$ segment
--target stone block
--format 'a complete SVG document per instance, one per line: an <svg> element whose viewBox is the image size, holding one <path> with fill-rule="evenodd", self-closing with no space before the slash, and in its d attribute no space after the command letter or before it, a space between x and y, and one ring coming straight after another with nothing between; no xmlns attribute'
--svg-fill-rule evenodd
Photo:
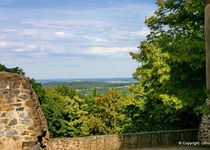
<svg viewBox="0 0 210 150"><path fill-rule="evenodd" d="M0 137L4 136L4 131L0 131Z"/></svg>
<svg viewBox="0 0 210 150"><path fill-rule="evenodd" d="M8 122L8 119L0 119L0 124L5 124L5 126Z"/></svg>
<svg viewBox="0 0 210 150"><path fill-rule="evenodd" d="M22 103L16 103L12 105L16 107L21 107L22 105Z"/></svg>
<svg viewBox="0 0 210 150"><path fill-rule="evenodd" d="M24 136L25 135L29 135L29 131L24 131L20 134Z"/></svg>
<svg viewBox="0 0 210 150"><path fill-rule="evenodd" d="M10 81L2 80L1 79L0 86L0 90L2 91L10 89Z"/></svg>
<svg viewBox="0 0 210 150"><path fill-rule="evenodd" d="M12 103L10 102L14 102L15 97L16 99L16 94L15 94L11 92L9 94L8 92L5 96L5 99L6 101Z"/></svg>
<svg viewBox="0 0 210 150"><path fill-rule="evenodd" d="M11 120L9 124L9 126L13 126L17 124L17 118L16 120L15 118Z"/></svg>
<svg viewBox="0 0 210 150"><path fill-rule="evenodd" d="M27 118L29 113L25 111L21 112L18 112L19 116L22 118Z"/></svg>
<svg viewBox="0 0 210 150"><path fill-rule="evenodd" d="M1 113L0 117L6 117L6 113L4 112L2 113Z"/></svg>
<svg viewBox="0 0 210 150"><path fill-rule="evenodd" d="M20 123L28 126L32 126L32 122L31 119L27 118L22 118L24 119L20 119Z"/></svg>
<svg viewBox="0 0 210 150"><path fill-rule="evenodd" d="M13 109L12 105L10 103L6 103L2 102L4 103L1 102L0 112L1 111L8 111L6 112L10 111L14 110Z"/></svg>
<svg viewBox="0 0 210 150"><path fill-rule="evenodd" d="M9 110L6 114L6 117L11 118L15 118L16 116L16 111L14 110L10 111Z"/></svg>
<svg viewBox="0 0 210 150"><path fill-rule="evenodd" d="M28 107L35 108L37 107L37 104L35 102L31 101L26 101L26 104Z"/></svg>
<svg viewBox="0 0 210 150"><path fill-rule="evenodd" d="M14 95L16 95L20 94L20 90L18 89L14 89L13 88L12 93L14 93Z"/></svg>
<svg viewBox="0 0 210 150"><path fill-rule="evenodd" d="M21 108L16 108L16 111L24 111L24 107L19 107Z"/></svg>
<svg viewBox="0 0 210 150"><path fill-rule="evenodd" d="M8 137L13 137L18 135L18 131L16 130L11 130L7 131L5 135Z"/></svg>
<svg viewBox="0 0 210 150"><path fill-rule="evenodd" d="M18 99L23 100L23 101L29 98L29 95L27 94L22 94L18 96Z"/></svg>

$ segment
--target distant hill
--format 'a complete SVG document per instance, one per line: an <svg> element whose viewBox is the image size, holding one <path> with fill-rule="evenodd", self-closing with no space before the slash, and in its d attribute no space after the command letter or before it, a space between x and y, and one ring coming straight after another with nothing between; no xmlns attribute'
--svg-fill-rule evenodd
<svg viewBox="0 0 210 150"><path fill-rule="evenodd" d="M43 84L47 83L56 82L70 82L68 83L73 82L95 82L110 83L134 83L138 81L132 78L91 78L81 79L77 78L79 79L41 79L36 81L39 82Z"/></svg>
<svg viewBox="0 0 210 150"><path fill-rule="evenodd" d="M109 88L112 88L117 89L127 94L128 92L129 94L129 87L130 85L135 83L136 82L134 79L128 78L115 78L109 79L111 78L105 79L105 78L103 79L66 79L60 80L39 80L39 82L41 81L43 87L46 88L54 88L58 86L63 85L72 87L81 94L83 95L87 95L92 93L95 88L97 89L97 94L106 92Z"/></svg>

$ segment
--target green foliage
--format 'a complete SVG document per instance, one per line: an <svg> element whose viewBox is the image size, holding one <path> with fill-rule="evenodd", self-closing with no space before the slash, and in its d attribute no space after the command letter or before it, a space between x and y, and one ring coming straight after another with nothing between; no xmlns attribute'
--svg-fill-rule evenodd
<svg viewBox="0 0 210 150"><path fill-rule="evenodd" d="M38 83L33 79L29 79L30 83L31 83L32 87L34 90L37 96L40 103L41 105L45 99L45 91L41 84L42 83Z"/></svg>
<svg viewBox="0 0 210 150"><path fill-rule="evenodd" d="M125 115L122 113L121 112L124 105L124 97L122 97L118 91L113 89L109 89L107 93L101 94L95 98L93 104L95 116L104 124L100 129L101 129L101 133L100 131L99 134L109 134L122 132L123 128L123 123L125 119ZM99 129L98 130L99 132Z"/></svg>
<svg viewBox="0 0 210 150"><path fill-rule="evenodd" d="M157 0L158 9L152 17L148 18L145 22L150 30L150 33L145 40L141 42L139 47L140 51L139 53L131 53L132 57L141 64L133 75L139 82L131 88L134 100L134 103L127 107L127 114L132 120L132 128L128 129L130 131L157 130L170 129L193 128L197 128L199 124L203 106L206 98L205 85L205 56L204 33L204 1L191 0L187 1L183 0L178 1L174 0Z"/></svg>
<svg viewBox="0 0 210 150"><path fill-rule="evenodd" d="M60 95L53 89L48 89L46 90L45 91L45 98L41 106L47 120L48 124L48 126L51 136L55 137L64 136L68 136L67 127L68 122L65 118L64 113L65 115L65 108L67 103L64 96Z"/></svg>
<svg viewBox="0 0 210 150"><path fill-rule="evenodd" d="M60 94L64 96L69 96L67 97L74 98L72 97L76 96L77 93L76 93L75 89L72 88L68 86L62 85L60 85L54 89Z"/></svg>
<svg viewBox="0 0 210 150"><path fill-rule="evenodd" d="M22 69L18 67L12 68L8 68L5 66L1 64L0 65L0 71L4 71L14 73L20 74L24 75L25 74L23 70Z"/></svg>
<svg viewBox="0 0 210 150"><path fill-rule="evenodd" d="M45 89L46 93L45 94L45 100L42 104L42 108L46 118L48 122L48 126L52 137L65 137L84 136L88 134L82 130L86 130L82 126L83 122L83 118L88 115L88 110L87 112L88 106L85 100L77 95L74 91L72 94L73 89L65 86L61 86L63 87L58 87L55 89Z"/></svg>
<svg viewBox="0 0 210 150"><path fill-rule="evenodd" d="M96 97L97 93L97 88L94 88L92 93L92 97Z"/></svg>
<svg viewBox="0 0 210 150"><path fill-rule="evenodd" d="M106 93L100 94L95 97L95 98L91 97L85 102L88 102L88 110L89 114L81 118L83 122L81 126L86 135L97 135L108 134L121 133L125 130L124 129L129 121L129 118L126 118L123 109L124 111L124 106L126 105L126 101L124 100L127 100L124 95L123 95L118 91L113 89L109 89Z"/></svg>
<svg viewBox="0 0 210 150"><path fill-rule="evenodd" d="M71 97L73 93L71 93L73 89L66 86L61 86L63 87L58 87L54 89L50 88L45 89L45 98L41 106L48 122L48 126L51 134L54 137L69 137L82 136L95 135L116 133L120 133L124 131L124 123L127 119L123 113L123 108L125 104L125 98L118 91L111 89L106 93L95 96L95 98L91 97L86 97L84 98L73 92L75 96Z"/></svg>

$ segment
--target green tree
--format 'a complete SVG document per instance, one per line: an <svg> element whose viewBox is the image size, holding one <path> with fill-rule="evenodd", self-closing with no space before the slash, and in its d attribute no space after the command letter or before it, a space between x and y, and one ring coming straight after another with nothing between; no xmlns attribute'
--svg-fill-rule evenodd
<svg viewBox="0 0 210 150"><path fill-rule="evenodd" d="M30 83L32 86L32 87L34 90L37 96L40 103L41 105L45 100L45 91L41 84L41 83L36 82L34 79L29 79Z"/></svg>
<svg viewBox="0 0 210 150"><path fill-rule="evenodd" d="M64 96L68 96L68 97L72 98L77 95L77 94L74 88L68 86L62 85L59 86L54 89L60 94Z"/></svg>
<svg viewBox="0 0 210 150"><path fill-rule="evenodd" d="M49 88L45 89L45 98L42 104L42 108L48 123L49 130L51 134L51 136L56 137L67 137L84 136L90 134L85 131L87 130L84 126L82 127L83 122L84 124L84 116L88 116L88 105L86 102L86 100L80 97L75 93L74 97L72 97L72 89L74 92L73 88L61 86L63 87L58 87L54 89Z"/></svg>
<svg viewBox="0 0 210 150"><path fill-rule="evenodd" d="M95 88L97 87L93 88L92 95L93 98L97 96L97 88Z"/></svg>
<svg viewBox="0 0 210 150"><path fill-rule="evenodd" d="M150 30L150 33L145 40L141 42L139 47L140 51L137 53L131 53L131 57L140 63L140 64L133 76L139 80L138 83L131 88L134 101L137 105L130 105L127 113L132 119L133 129L137 131L148 130L177 129L184 128L197 128L199 124L204 102L206 98L205 81L205 57L204 34L204 1L190 0L158 0L157 3L158 8L153 16L144 21Z"/></svg>
<svg viewBox="0 0 210 150"><path fill-rule="evenodd" d="M124 124L126 119L124 114L122 113L126 98L122 96L119 92L119 91L113 89L109 89L106 93L101 94L96 97L95 98L93 102L93 112L96 119L97 117L98 122L95 122L95 129L91 129L94 130L94 134L108 134L119 133L123 132Z"/></svg>
<svg viewBox="0 0 210 150"><path fill-rule="evenodd" d="M68 126L68 122L65 118L65 108L67 104L66 98L63 96L59 94L53 89L46 89L45 92L45 98L42 104L41 105L43 111L47 120L49 130L52 137L62 137L69 136L68 132L67 131Z"/></svg>

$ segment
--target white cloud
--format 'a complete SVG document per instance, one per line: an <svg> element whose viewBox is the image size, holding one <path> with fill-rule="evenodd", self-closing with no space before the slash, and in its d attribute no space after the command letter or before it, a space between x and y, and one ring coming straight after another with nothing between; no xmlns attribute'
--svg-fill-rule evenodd
<svg viewBox="0 0 210 150"><path fill-rule="evenodd" d="M61 36L62 37L66 35L65 33L60 31L61 32L55 32L54 34L57 36Z"/></svg>
<svg viewBox="0 0 210 150"><path fill-rule="evenodd" d="M0 41L0 48L6 48L8 45L9 44L5 41Z"/></svg>
<svg viewBox="0 0 210 150"><path fill-rule="evenodd" d="M131 35L134 36L146 37L150 32L150 30L148 28L144 27L140 30L135 32L131 32Z"/></svg>
<svg viewBox="0 0 210 150"><path fill-rule="evenodd" d="M120 55L131 52L131 51L135 51L138 49L135 47L92 47L88 49L88 52L92 54L101 55Z"/></svg>
<svg viewBox="0 0 210 150"><path fill-rule="evenodd" d="M41 30L30 28L26 29L22 29L12 28L14 29L10 28L1 28L0 31L1 34L8 35L8 34L13 35L15 34L17 36L35 36L40 35L38 34L42 32L42 30Z"/></svg>
<svg viewBox="0 0 210 150"><path fill-rule="evenodd" d="M53 33L55 34L54 35L57 37L63 38L67 37L71 37L72 35L72 34L67 32L61 31L57 31Z"/></svg>
<svg viewBox="0 0 210 150"><path fill-rule="evenodd" d="M124 29L126 30L116 28L112 28L110 32L111 36L112 34L111 38L114 40L138 40L136 39L140 40L144 39L150 32L151 31L147 28L145 27L141 27L143 28L140 28L140 30L128 30Z"/></svg>
<svg viewBox="0 0 210 150"><path fill-rule="evenodd" d="M28 19L24 19L24 20L20 22L23 24L29 24L35 27L39 27L54 28L69 28L71 26L102 26L100 25L105 26L110 25L110 23L104 22L105 21L93 20L78 19L76 20L77 19L67 20L68 19L64 20L60 20L44 19L37 20L33 19L35 20Z"/></svg>
<svg viewBox="0 0 210 150"><path fill-rule="evenodd" d="M60 53L64 51L60 50L60 47L59 49L57 45L54 45L50 43L46 44L44 44L40 45L40 50L41 52L52 53Z"/></svg>
<svg viewBox="0 0 210 150"><path fill-rule="evenodd" d="M1 27L0 32L6 33L10 33L17 32L19 30L15 29L6 28L2 28Z"/></svg>
<svg viewBox="0 0 210 150"><path fill-rule="evenodd" d="M24 29L26 30L21 30L19 31L19 35L24 36L36 36L40 33L36 30L30 29Z"/></svg>
<svg viewBox="0 0 210 150"><path fill-rule="evenodd" d="M19 48L14 50L16 51L14 52L31 52L35 53L34 52L45 55L45 54L56 53L64 53L64 51L63 50L59 50L61 49L56 45L55 45L48 43L38 43L40 44L35 45L37 44L31 44L23 45Z"/></svg>
<svg viewBox="0 0 210 150"><path fill-rule="evenodd" d="M12 49L16 49L22 47L23 44L22 43L7 41L0 41L0 50L2 50L6 52L8 52L12 50Z"/></svg>
<svg viewBox="0 0 210 150"><path fill-rule="evenodd" d="M0 50L6 52L22 52L31 51L35 50L38 46L33 44L27 44L22 42L6 41L0 41Z"/></svg>
<svg viewBox="0 0 210 150"><path fill-rule="evenodd" d="M31 44L27 45L22 45L24 46L15 50L17 52L28 52L37 51L38 45Z"/></svg>
<svg viewBox="0 0 210 150"><path fill-rule="evenodd" d="M85 36L86 39L90 40L90 41L95 43L108 42L108 40L104 38L102 38L95 36Z"/></svg>

